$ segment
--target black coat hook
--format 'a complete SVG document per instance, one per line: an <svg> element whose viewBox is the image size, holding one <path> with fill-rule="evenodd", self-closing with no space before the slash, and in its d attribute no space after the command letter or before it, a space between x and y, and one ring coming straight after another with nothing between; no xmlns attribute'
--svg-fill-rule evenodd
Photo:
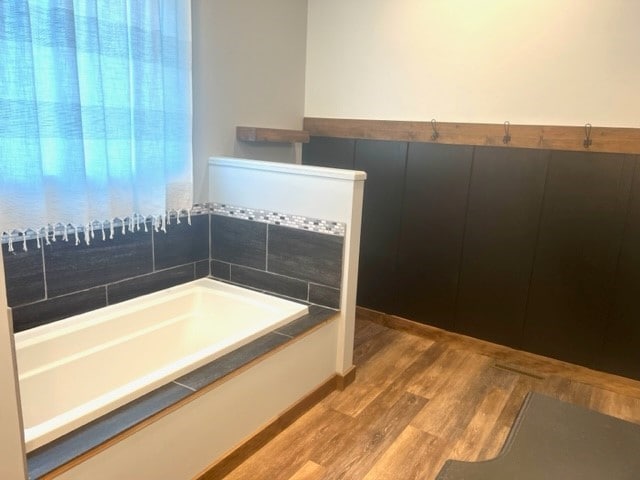
<svg viewBox="0 0 640 480"><path fill-rule="evenodd" d="M431 124L433 132L431 136L431 140L435 142L439 137L439 133L437 130L437 123L435 119L435 118L431 120Z"/></svg>
<svg viewBox="0 0 640 480"><path fill-rule="evenodd" d="M590 123L586 123L585 126L585 138L583 142L584 149L588 149L592 144L591 135L592 126Z"/></svg>
<svg viewBox="0 0 640 480"><path fill-rule="evenodd" d="M504 124L504 131L505 133L503 137L503 144L508 144L511 140L511 136L509 132L510 128L510 123L509 121L505 121Z"/></svg>

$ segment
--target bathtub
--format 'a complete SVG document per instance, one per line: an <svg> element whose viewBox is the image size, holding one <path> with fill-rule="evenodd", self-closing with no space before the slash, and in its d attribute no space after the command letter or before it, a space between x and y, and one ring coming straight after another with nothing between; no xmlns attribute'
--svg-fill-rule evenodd
<svg viewBox="0 0 640 480"><path fill-rule="evenodd" d="M202 279L16 334L15 341L22 406L26 451L31 451L251 341L307 313L309 308L300 304L208 279Z"/></svg>

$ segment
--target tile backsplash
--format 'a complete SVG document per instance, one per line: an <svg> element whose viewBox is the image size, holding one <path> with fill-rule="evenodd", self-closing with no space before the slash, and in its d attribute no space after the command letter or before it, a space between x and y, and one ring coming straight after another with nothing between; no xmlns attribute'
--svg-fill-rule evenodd
<svg viewBox="0 0 640 480"><path fill-rule="evenodd" d="M7 244L2 244L8 301L12 311L15 332L21 331L210 275L228 282L333 308L339 308L344 236L344 224L253 209L214 205L210 213L192 215L190 226L184 221L167 225L167 232L142 229L124 234L119 229L115 230L113 239L101 240L97 235L90 245L65 242L59 237L56 242L37 248L36 240L27 240L27 251L19 247L10 253Z"/></svg>
<svg viewBox="0 0 640 480"><path fill-rule="evenodd" d="M213 214L211 218L212 258L211 272L214 277L253 288L333 308L339 308L344 237L334 233L324 233L253 220Z"/></svg>
<svg viewBox="0 0 640 480"><path fill-rule="evenodd" d="M16 332L129 299L134 297L193 280L208 275L209 243L209 214L192 215L190 226L184 221L167 225L167 232L141 229L123 234L120 229L115 229L113 239L102 240L98 235L88 246L84 242L76 246L74 241L64 242L60 236L55 242L37 249L36 240L28 240L26 252L18 246L10 253L7 244L2 244L7 291L7 299L12 311L14 328Z"/></svg>

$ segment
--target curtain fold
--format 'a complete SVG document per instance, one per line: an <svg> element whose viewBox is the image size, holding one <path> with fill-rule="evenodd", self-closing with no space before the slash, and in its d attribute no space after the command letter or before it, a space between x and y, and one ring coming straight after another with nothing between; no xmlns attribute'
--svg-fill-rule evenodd
<svg viewBox="0 0 640 480"><path fill-rule="evenodd" d="M191 209L192 203L191 96L191 40L189 0L12 0L0 3L0 232L35 230L56 224L84 226L136 215L161 217L171 210Z"/></svg>

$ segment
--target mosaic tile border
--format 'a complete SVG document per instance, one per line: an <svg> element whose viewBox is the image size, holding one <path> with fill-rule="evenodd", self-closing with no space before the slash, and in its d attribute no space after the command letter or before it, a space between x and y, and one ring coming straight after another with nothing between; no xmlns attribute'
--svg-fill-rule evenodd
<svg viewBox="0 0 640 480"><path fill-rule="evenodd" d="M211 212L218 215L245 219L258 222L295 228L344 237L346 230L346 223L318 219L268 210L236 206L225 204L213 203Z"/></svg>

